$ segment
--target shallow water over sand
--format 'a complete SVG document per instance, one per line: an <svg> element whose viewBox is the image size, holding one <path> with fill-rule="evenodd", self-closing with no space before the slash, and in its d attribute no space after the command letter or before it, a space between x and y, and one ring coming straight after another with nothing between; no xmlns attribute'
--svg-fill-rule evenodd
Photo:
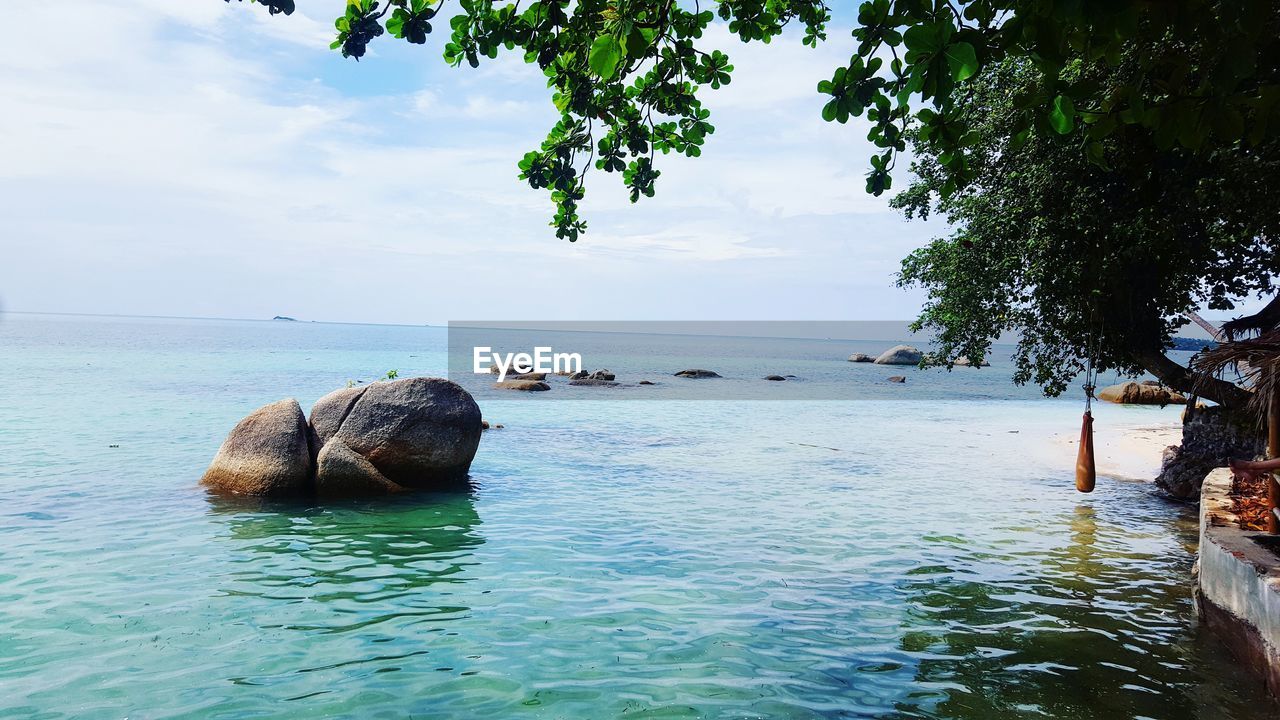
<svg viewBox="0 0 1280 720"><path fill-rule="evenodd" d="M240 504L210 499L194 484L230 425L252 407L292 394L305 404L350 378L440 373L444 359L440 331L425 328L0 316L0 498L0 717L629 717L1262 718L1275 712L1194 627L1189 588L1193 530L1189 514L1151 495L1146 485L1102 479L1094 495L1080 496L1051 436L1077 429L1080 405L1009 391L1000 365L981 377L997 400L955 402L942 393L856 402L540 402L524 396L483 405L486 417L507 427L486 433L473 469L474 492L328 506ZM1099 435L1176 420L1178 410L1100 408Z"/></svg>

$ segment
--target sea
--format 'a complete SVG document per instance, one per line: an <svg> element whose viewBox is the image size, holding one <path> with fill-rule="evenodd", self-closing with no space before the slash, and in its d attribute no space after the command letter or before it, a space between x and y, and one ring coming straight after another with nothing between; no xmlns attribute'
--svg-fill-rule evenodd
<svg viewBox="0 0 1280 720"><path fill-rule="evenodd" d="M553 375L548 392L494 391L491 378L470 379L489 429L473 461L470 490L336 503L254 502L210 496L197 483L231 426L254 408L290 396L308 406L340 386L450 373L448 329L442 327L5 313L0 316L0 718L1064 718L1275 718L1259 687L1196 621L1190 588L1197 533L1193 509L1161 498L1149 483L1160 463L1158 446L1123 459L1135 472L1101 479L1092 495L1075 492L1072 448L1083 406L1078 387L1056 400L1014 384L1008 346L996 346L991 367L925 370L846 362L850 352L876 353L904 338L837 339L650 336L644 344L667 349L633 362L616 351L617 334L582 332L557 340L617 374L620 387L573 387ZM1095 406L1099 440L1178 423L1179 408ZM686 366L716 370L721 379L687 380L670 375Z"/></svg>

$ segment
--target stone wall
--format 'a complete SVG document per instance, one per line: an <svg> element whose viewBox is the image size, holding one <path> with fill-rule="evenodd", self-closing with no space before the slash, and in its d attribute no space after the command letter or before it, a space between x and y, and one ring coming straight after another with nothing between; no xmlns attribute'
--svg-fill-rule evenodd
<svg viewBox="0 0 1280 720"><path fill-rule="evenodd" d="M1211 470L1225 466L1229 460L1239 458L1252 459L1261 455L1265 449L1265 437L1253 418L1244 418L1228 414L1224 407L1209 407L1189 408L1185 411L1181 446L1171 446L1165 450L1161 471L1156 480L1158 486L1173 497L1186 500L1195 500L1199 498L1202 483Z"/></svg>
<svg viewBox="0 0 1280 720"><path fill-rule="evenodd" d="M1275 698L1280 699L1280 549L1279 537L1240 529L1229 497L1232 481L1229 469L1214 470L1204 481L1200 506L1200 540L1195 572L1195 601L1202 626L1218 640L1226 645L1242 665L1255 673Z"/></svg>

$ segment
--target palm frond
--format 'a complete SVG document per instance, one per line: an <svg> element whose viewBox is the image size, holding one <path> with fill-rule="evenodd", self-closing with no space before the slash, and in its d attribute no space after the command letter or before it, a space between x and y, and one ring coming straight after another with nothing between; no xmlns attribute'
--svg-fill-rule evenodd
<svg viewBox="0 0 1280 720"><path fill-rule="evenodd" d="M1191 361L1191 368L1197 372L1201 381L1211 377L1229 379L1253 391L1250 407L1260 418L1265 418L1272 399L1280 389L1280 329L1272 329L1261 333L1255 338L1228 341L1198 355Z"/></svg>

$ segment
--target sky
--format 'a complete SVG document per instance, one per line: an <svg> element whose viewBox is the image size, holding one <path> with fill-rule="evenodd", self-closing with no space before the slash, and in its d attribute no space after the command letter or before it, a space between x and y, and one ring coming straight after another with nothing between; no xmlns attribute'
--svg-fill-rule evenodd
<svg viewBox="0 0 1280 720"><path fill-rule="evenodd" d="M945 228L905 220L863 190L870 151L863 126L824 123L815 85L850 55L853 40L840 28L819 51L804 47L796 36L769 46L745 46L717 27L712 39L731 54L736 70L732 84L704 97L717 128L700 158L660 157L658 195L632 206L617 177L594 173L582 211L590 231L574 245L554 237L549 199L517 179L516 161L539 143L556 118L543 77L514 53L476 68L451 68L441 60L443 22L423 47L382 39L359 64L327 48L344 0L300 0L295 15L268 17L262 6L212 0L74 0L21 5L22 27L56 29L17 33L0 46L0 88L7 109L0 118L0 252L0 302L8 310L260 318L278 315L333 321L416 323L463 319L809 319L820 320L910 318L923 296L893 286L900 258Z"/></svg>
<svg viewBox="0 0 1280 720"><path fill-rule="evenodd" d="M716 26L708 39L729 53L736 68L732 84L703 96L717 130L698 159L660 155L657 195L632 206L618 177L593 173L581 211L590 231L573 245L554 236L549 199L517 179L516 161L540 142L557 117L540 72L512 52L474 68L451 68L441 59L445 22L420 47L383 37L358 64L327 48L345 0L300 0L294 15L269 17L262 6L216 0L72 0L56 3L24 3L11 10L11 23L27 29L0 42L0 187L0 306L7 310L249 318L283 315L312 320L417 324L460 320L834 320L909 319L921 307L923 293L894 286L900 258L947 229L938 222L907 221L863 190L871 147L862 121L843 126L822 121L816 84L851 55L853 40L838 22L820 49L804 48L796 37L745 46Z"/></svg>

